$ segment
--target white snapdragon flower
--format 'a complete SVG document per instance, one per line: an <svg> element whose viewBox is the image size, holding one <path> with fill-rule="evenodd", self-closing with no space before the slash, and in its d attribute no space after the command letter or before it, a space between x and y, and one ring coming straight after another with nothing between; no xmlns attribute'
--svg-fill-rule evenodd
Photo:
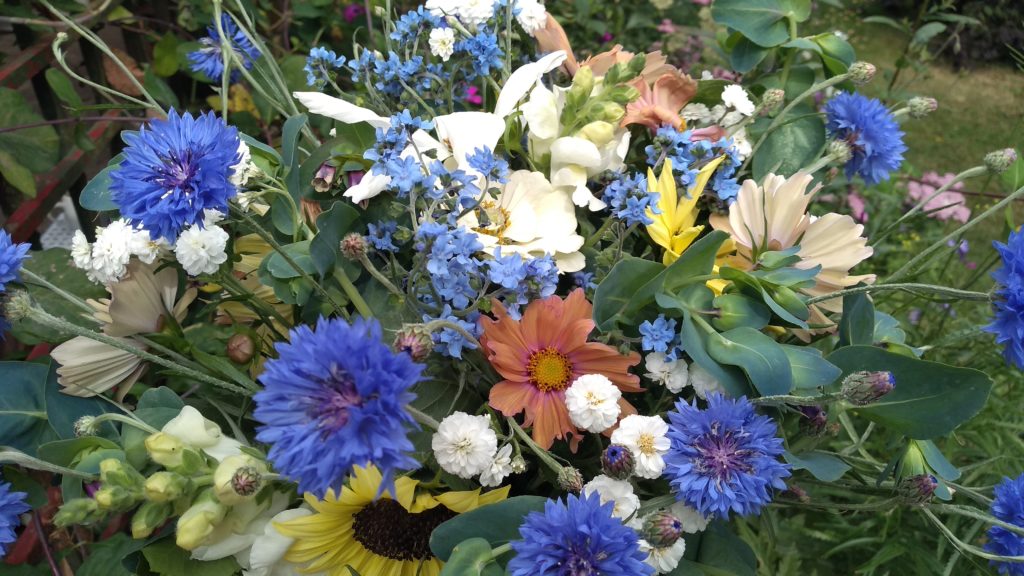
<svg viewBox="0 0 1024 576"><path fill-rule="evenodd" d="M756 107L743 87L737 84L726 86L722 93L722 101L726 106L735 110L745 116L752 116Z"/></svg>
<svg viewBox="0 0 1024 576"><path fill-rule="evenodd" d="M490 417L485 415L474 416L461 412L455 412L442 420L432 439L431 445L439 465L446 471L459 477L468 479L483 473L492 465L497 449L497 437L490 425Z"/></svg>
<svg viewBox="0 0 1024 576"><path fill-rule="evenodd" d="M724 393L724 389L721 384L716 378L697 363L693 363L690 367L690 383L697 395L705 400L710 393Z"/></svg>
<svg viewBox="0 0 1024 576"><path fill-rule="evenodd" d="M653 381L658 382L666 386L671 393L678 394L689 382L689 371L687 363L681 359L667 361L665 353L653 352L645 357L645 366L648 372L644 375Z"/></svg>
<svg viewBox="0 0 1024 576"><path fill-rule="evenodd" d="M513 472L512 461L512 444L505 444L495 455L489 466L480 474L479 483L485 487L497 487Z"/></svg>
<svg viewBox="0 0 1024 576"><path fill-rule="evenodd" d="M657 416L645 416L633 414L621 420L618 427L611 436L611 443L621 445L629 449L635 458L635 475L641 478L654 479L660 477L664 470L665 464L663 457L667 452L671 444L667 437L668 425L663 419Z"/></svg>
<svg viewBox="0 0 1024 576"><path fill-rule="evenodd" d="M599 374L589 374L578 377L565 392L565 403L572 421L578 427L594 433L599 433L603 432L615 424L620 413L619 399L621 398L621 390L614 385L606 376Z"/></svg>
<svg viewBox="0 0 1024 576"><path fill-rule="evenodd" d="M517 0L515 6L518 11L516 18L520 25L527 34L532 36L539 30L546 26L548 14L543 4L535 0Z"/></svg>
<svg viewBox="0 0 1024 576"><path fill-rule="evenodd" d="M640 521L636 514L640 507L640 500L635 494L631 483L624 480L617 480L605 475L599 475L583 486L583 495L588 496L597 493L602 504L613 503L612 515L626 522L630 520L627 525L639 529Z"/></svg>
<svg viewBox="0 0 1024 576"><path fill-rule="evenodd" d="M432 54L447 62L454 52L455 40L454 30L451 28L433 28L429 35L429 47Z"/></svg>
<svg viewBox="0 0 1024 576"><path fill-rule="evenodd" d="M651 545L647 540L639 539L639 549L649 555L644 561L654 569L656 574L665 574L673 571L678 565L684 554L686 549L684 538L680 538L672 545L667 547L657 548Z"/></svg>
<svg viewBox="0 0 1024 576"><path fill-rule="evenodd" d="M218 461L240 454L241 442L223 434L219 425L207 419L194 407L185 405L179 413L161 428L161 432L173 436L188 446L201 450Z"/></svg>
<svg viewBox="0 0 1024 576"><path fill-rule="evenodd" d="M226 249L229 236L227 232L219 226L208 223L204 226L192 225L181 233L174 247L175 256L186 272L191 276L214 273L227 259Z"/></svg>

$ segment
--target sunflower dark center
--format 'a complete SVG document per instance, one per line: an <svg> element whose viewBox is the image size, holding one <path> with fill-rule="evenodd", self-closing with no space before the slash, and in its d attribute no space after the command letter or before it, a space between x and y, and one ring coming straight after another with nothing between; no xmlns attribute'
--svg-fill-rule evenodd
<svg viewBox="0 0 1024 576"><path fill-rule="evenodd" d="M429 546L430 535L437 526L458 514L441 505L419 513L410 513L399 503L394 500L382 498L368 504L353 516L353 531L355 540L372 553L397 561L429 560L432 556Z"/></svg>
<svg viewBox="0 0 1024 576"><path fill-rule="evenodd" d="M704 475L712 477L719 481L729 480L735 473L751 471L748 461L749 451L740 448L739 441L731 432L722 434L714 430L703 436L696 442L695 446L699 454L697 467Z"/></svg>
<svg viewBox="0 0 1024 576"><path fill-rule="evenodd" d="M349 422L351 408L362 406L363 400L356 388L354 381L347 371L333 364L329 376L320 380L323 391L312 407L314 417L325 432L333 432L345 426Z"/></svg>

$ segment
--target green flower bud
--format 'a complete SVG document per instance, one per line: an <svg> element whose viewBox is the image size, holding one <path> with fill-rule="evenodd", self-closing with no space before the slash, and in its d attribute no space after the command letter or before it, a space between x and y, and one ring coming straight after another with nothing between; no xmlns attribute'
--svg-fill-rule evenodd
<svg viewBox="0 0 1024 576"><path fill-rule="evenodd" d="M770 290L771 296L776 302L790 313L796 317L803 320L807 320L811 314L803 298L790 288L785 286L779 286Z"/></svg>
<svg viewBox="0 0 1024 576"><path fill-rule="evenodd" d="M262 486L263 482L262 476L268 471L265 463L247 454L242 454L228 457L221 461L213 474L214 492L219 501L225 504L233 506L253 498Z"/></svg>
<svg viewBox="0 0 1024 576"><path fill-rule="evenodd" d="M170 502L176 500L185 494L188 490L190 486L190 480L182 475L168 471L161 471L155 473L145 480L144 487L144 495L147 500L159 503Z"/></svg>
<svg viewBox="0 0 1024 576"><path fill-rule="evenodd" d="M986 155L984 159L984 163L991 173L998 174L1004 172L1017 160L1017 152L1012 148L1006 148L1006 149L994 151Z"/></svg>
<svg viewBox="0 0 1024 576"><path fill-rule="evenodd" d="M874 65L867 62L857 61L852 64L848 70L850 79L854 84L861 85L866 84L872 80L877 70Z"/></svg>
<svg viewBox="0 0 1024 576"><path fill-rule="evenodd" d="M33 303L31 298L27 292L23 290L10 291L4 306L4 315L11 321L16 322L26 318L30 315L33 309Z"/></svg>
<svg viewBox="0 0 1024 576"><path fill-rule="evenodd" d="M132 518L131 527L132 537L136 539L143 539L148 537L158 528L165 523L170 516L172 511L172 505L168 503L156 502L144 502L136 511Z"/></svg>
<svg viewBox="0 0 1024 576"><path fill-rule="evenodd" d="M620 104L609 101L605 101L595 106L594 110L592 115L594 119L614 124L618 124L625 115L625 108Z"/></svg>
<svg viewBox="0 0 1024 576"><path fill-rule="evenodd" d="M153 461L168 468L174 468L182 465L183 457L183 453L187 447L176 437L163 432L158 432L147 437L144 442L147 451Z"/></svg>
<svg viewBox="0 0 1024 576"><path fill-rule="evenodd" d="M664 548L669 547L675 544L683 534L683 527L681 521L674 515L666 511L659 511L645 517L643 522L642 533L643 538L655 548Z"/></svg>
<svg viewBox="0 0 1024 576"><path fill-rule="evenodd" d="M101 481L105 486L126 488L127 490L136 491L142 486L145 480L141 474L133 468L127 465L121 460L111 458L103 460L100 464L100 475Z"/></svg>
<svg viewBox="0 0 1024 576"><path fill-rule="evenodd" d="M852 157L852 150L850 146L845 140L832 140L828 145L827 153L834 158L833 163L840 165L844 165L850 161Z"/></svg>
<svg viewBox="0 0 1024 576"><path fill-rule="evenodd" d="M900 482L898 492L904 501L912 505L922 505L931 500L938 485L937 479L933 476L929 474L920 474L906 478Z"/></svg>
<svg viewBox="0 0 1024 576"><path fill-rule="evenodd" d="M94 499L101 510L108 511L124 511L133 507L139 501L139 493L119 486L112 486L110 487L103 487L94 494Z"/></svg>
<svg viewBox="0 0 1024 576"><path fill-rule="evenodd" d="M216 528L224 519L229 508L220 503L211 490L205 490L196 500L191 507L182 514L177 523L176 538L176 544L181 548L187 550L193 550L203 544L206 538L210 536Z"/></svg>
<svg viewBox="0 0 1024 576"><path fill-rule="evenodd" d="M863 406L873 403L893 390L895 385L895 380L892 372L878 371L859 371L851 374L843 381L841 391L843 398L854 405Z"/></svg>
<svg viewBox="0 0 1024 576"><path fill-rule="evenodd" d="M101 519L104 515L96 501L91 498L76 498L62 504L54 517L54 524L62 528L67 526L88 524Z"/></svg>
<svg viewBox="0 0 1024 576"><path fill-rule="evenodd" d="M583 480L582 476L578 470L572 467L562 467L558 474L557 481L560 488L568 492L577 493L581 493L583 486Z"/></svg>
<svg viewBox="0 0 1024 576"><path fill-rule="evenodd" d="M590 68L585 66L579 69L573 79L573 83L566 95L567 104L577 109L582 106L591 95L594 85L594 79L593 72Z"/></svg>
<svg viewBox="0 0 1024 576"><path fill-rule="evenodd" d="M923 118L938 109L938 103L936 99L928 97L915 97L908 100L907 105L908 105L909 113L912 118L918 119Z"/></svg>
<svg viewBox="0 0 1024 576"><path fill-rule="evenodd" d="M577 132L576 136L583 138L591 142L600 148L611 142L614 137L615 128L610 123L603 121L593 121L586 125Z"/></svg>

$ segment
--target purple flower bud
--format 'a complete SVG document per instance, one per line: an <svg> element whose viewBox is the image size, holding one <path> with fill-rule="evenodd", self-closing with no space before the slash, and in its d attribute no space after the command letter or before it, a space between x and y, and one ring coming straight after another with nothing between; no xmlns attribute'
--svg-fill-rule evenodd
<svg viewBox="0 0 1024 576"><path fill-rule="evenodd" d="M841 392L844 399L853 404L860 406L866 405L876 401L893 390L895 385L895 378L891 372L879 371L859 371L851 374L843 381Z"/></svg>
<svg viewBox="0 0 1024 576"><path fill-rule="evenodd" d="M676 543L683 533L683 527L681 521L674 515L666 511L658 511L646 517L643 522L642 535L644 539L656 548L664 548L669 547Z"/></svg>
<svg viewBox="0 0 1024 576"><path fill-rule="evenodd" d="M799 410L803 417L800 420L799 424L802 431L807 435L813 437L819 437L825 434L828 426L828 420L827 413L821 406L800 406Z"/></svg>
<svg viewBox="0 0 1024 576"><path fill-rule="evenodd" d="M937 480L934 476L927 474L920 474L904 479L899 486L899 493L909 504L925 504L933 497L934 493L938 486Z"/></svg>
<svg viewBox="0 0 1024 576"><path fill-rule="evenodd" d="M312 185L315 191L321 193L328 192L331 188L336 174L337 168L329 163L325 162L318 169L312 181Z"/></svg>
<svg viewBox="0 0 1024 576"><path fill-rule="evenodd" d="M408 353L414 361L420 362L426 359L429 355L433 348L434 344L430 334L418 327L408 326L398 332L394 341L393 346L396 351Z"/></svg>
<svg viewBox="0 0 1024 576"><path fill-rule="evenodd" d="M635 467L635 461L632 452L627 448L621 445L616 444L612 444L602 453L601 460L602 470L605 475L618 480L626 480L633 474Z"/></svg>

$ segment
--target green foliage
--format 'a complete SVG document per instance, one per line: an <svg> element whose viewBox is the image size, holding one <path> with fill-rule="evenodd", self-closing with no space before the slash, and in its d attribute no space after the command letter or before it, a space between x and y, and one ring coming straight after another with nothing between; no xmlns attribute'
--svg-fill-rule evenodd
<svg viewBox="0 0 1024 576"><path fill-rule="evenodd" d="M61 248L52 248L48 250L32 253L31 258L25 261L24 267L81 299L99 299L107 296L106 289L90 281L85 273L72 265L68 250ZM35 284L27 283L26 289L36 303L50 314L87 328L94 328L97 324L79 307L69 302L63 297ZM22 319L12 323L12 334L23 344L32 345L45 342L57 344L69 338L67 334L60 334L30 319Z"/></svg>
<svg viewBox="0 0 1024 576"><path fill-rule="evenodd" d="M190 557L191 553L178 547L172 538L167 538L147 546L141 550L151 571L162 576L230 576L237 573L239 569L238 564L232 556L216 560L208 561L195 560Z"/></svg>
<svg viewBox="0 0 1024 576"><path fill-rule="evenodd" d="M34 181L31 175L45 172L54 166L59 158L60 143L56 130L50 125L38 125L0 133L0 174L25 195L34 197L36 192ZM44 120L33 111L20 93L9 88L0 88L0 127L8 128L40 123Z"/></svg>
<svg viewBox="0 0 1024 576"><path fill-rule="evenodd" d="M430 547L433 554L442 560L448 560L457 546L467 540L477 538L484 540L493 548L520 538L518 529L526 515L530 512L542 510L546 499L538 496L517 496L461 514L437 527L430 536Z"/></svg>

